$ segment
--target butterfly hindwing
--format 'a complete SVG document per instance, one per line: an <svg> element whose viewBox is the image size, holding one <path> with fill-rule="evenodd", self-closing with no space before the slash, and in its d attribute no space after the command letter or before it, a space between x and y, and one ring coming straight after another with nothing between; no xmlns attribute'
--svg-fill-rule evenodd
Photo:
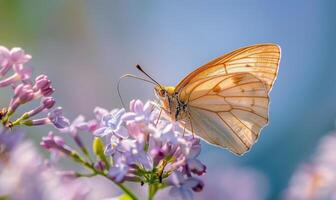
<svg viewBox="0 0 336 200"><path fill-rule="evenodd" d="M206 81L202 80L195 81L191 86L193 88L184 88L190 90L190 97L188 101L188 110L190 117L190 122L193 126L196 134L210 143L216 145L226 148L235 153L240 155L250 149L257 139L260 131L268 122L268 111L269 101L267 89L263 82L250 73L233 73L233 74L210 78Z"/></svg>

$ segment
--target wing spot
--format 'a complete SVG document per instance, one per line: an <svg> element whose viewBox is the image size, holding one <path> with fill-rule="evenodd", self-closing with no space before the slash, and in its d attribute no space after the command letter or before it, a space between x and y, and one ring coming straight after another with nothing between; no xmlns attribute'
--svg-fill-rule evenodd
<svg viewBox="0 0 336 200"><path fill-rule="evenodd" d="M231 78L233 78L233 82L236 86L237 85L242 81L243 77L241 76L235 76Z"/></svg>
<svg viewBox="0 0 336 200"><path fill-rule="evenodd" d="M220 85L216 85L212 90L214 91L212 92L219 93L221 92L221 88Z"/></svg>
<svg viewBox="0 0 336 200"><path fill-rule="evenodd" d="M249 67L254 67L251 65L247 64L244 66Z"/></svg>

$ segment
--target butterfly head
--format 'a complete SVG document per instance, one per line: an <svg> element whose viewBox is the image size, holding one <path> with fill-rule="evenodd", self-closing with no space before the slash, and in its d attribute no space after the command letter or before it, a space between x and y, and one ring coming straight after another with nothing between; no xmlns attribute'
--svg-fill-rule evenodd
<svg viewBox="0 0 336 200"><path fill-rule="evenodd" d="M156 96L160 99L162 107L166 111L168 115L170 115L173 120L177 121L181 119L186 117L185 108L185 107L184 103L180 101L178 95L175 90L175 87L168 86L164 87L160 86L156 86L155 88L155 92Z"/></svg>
<svg viewBox="0 0 336 200"><path fill-rule="evenodd" d="M165 98L169 97L167 96L172 96L174 94L175 88L176 87L169 86L163 87L158 85L158 87L157 85L154 89L155 93L160 99Z"/></svg>
<svg viewBox="0 0 336 200"><path fill-rule="evenodd" d="M171 116L172 119L176 121L185 117L186 116L186 112L185 111L187 106L184 102L179 99L178 94L175 90L175 87L169 86L163 86L154 79L148 74L144 71L140 65L136 65L136 68L151 80L147 80L140 78L139 79L149 82L155 85L154 92L155 94L161 102L161 105L163 109L167 114Z"/></svg>
<svg viewBox="0 0 336 200"><path fill-rule="evenodd" d="M172 104L173 96L175 88L173 87L167 86L169 87L160 86L156 86L154 89L154 91L156 95L159 99L161 102L163 109L169 113L170 115L172 108Z"/></svg>

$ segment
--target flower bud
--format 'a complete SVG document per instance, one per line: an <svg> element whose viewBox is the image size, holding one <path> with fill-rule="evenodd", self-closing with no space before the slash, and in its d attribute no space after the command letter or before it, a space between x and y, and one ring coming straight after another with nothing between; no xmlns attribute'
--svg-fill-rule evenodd
<svg viewBox="0 0 336 200"><path fill-rule="evenodd" d="M50 97L46 97L48 98L44 98L42 101L42 105L43 103L44 108L49 109L53 107L55 103L55 102L54 98Z"/></svg>
<svg viewBox="0 0 336 200"><path fill-rule="evenodd" d="M68 119L67 118L63 116L63 109L60 107L59 107L54 110L48 113L48 117L51 122L53 123L56 128L61 129L68 127L69 127L70 123Z"/></svg>
<svg viewBox="0 0 336 200"><path fill-rule="evenodd" d="M94 164L95 169L99 170L100 171L104 171L105 169L105 165L103 161L100 160L98 161Z"/></svg>

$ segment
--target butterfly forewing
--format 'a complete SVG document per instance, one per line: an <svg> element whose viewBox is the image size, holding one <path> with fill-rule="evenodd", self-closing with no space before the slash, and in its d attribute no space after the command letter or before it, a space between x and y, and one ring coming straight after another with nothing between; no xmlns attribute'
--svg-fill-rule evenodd
<svg viewBox="0 0 336 200"><path fill-rule="evenodd" d="M227 148L234 153L240 155L248 151L258 138L261 130L268 122L268 117L269 99L268 94L271 89L277 74L280 55L280 49L277 45L271 44L263 44L242 48L218 58L199 68L190 74L177 85L176 90L179 95L179 99L187 103L189 115L189 119L185 119L188 128L203 139L212 144Z"/></svg>
<svg viewBox="0 0 336 200"><path fill-rule="evenodd" d="M194 81L208 77L223 75L226 75L239 72L247 72L252 74L264 82L269 92L271 88L277 75L278 67L280 59L280 55L281 51L279 46L274 44L260 44L239 49L232 52L224 55L214 60L199 68L190 74L177 85L176 90L179 91L183 88L188 84L193 83Z"/></svg>

